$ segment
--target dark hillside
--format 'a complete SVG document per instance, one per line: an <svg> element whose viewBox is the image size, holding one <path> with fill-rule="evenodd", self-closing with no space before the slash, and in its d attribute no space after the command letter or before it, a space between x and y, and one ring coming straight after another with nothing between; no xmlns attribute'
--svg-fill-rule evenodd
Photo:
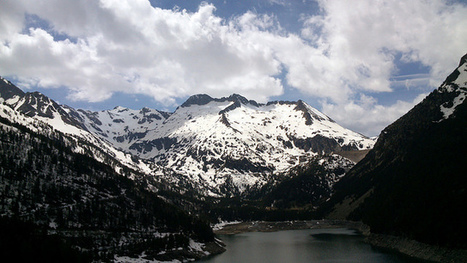
<svg viewBox="0 0 467 263"><path fill-rule="evenodd" d="M143 186L115 172L115 167L99 162L88 156L74 152L70 146L73 140L58 132L53 132L47 135L36 133L23 126L13 123L6 119L0 117L0 215L4 218L0 227L9 227L8 232L4 228L1 233L21 233L22 221L31 224L32 231L23 234L29 239L37 240L37 231L48 237L51 243L66 244L71 248L86 252L87 256L94 259L112 257L116 254L137 256L144 251L149 258L157 258L158 252L175 250L182 246L188 252L190 240L201 242L210 242L214 240L214 235L209 225L161 199L155 193L147 191ZM10 242L21 238L9 235L2 237L2 242ZM25 246L23 253L33 251L30 243L20 243ZM128 175L137 172L129 170L120 172ZM187 253L179 259L191 256ZM11 226L18 226L18 229L11 229Z"/></svg>
<svg viewBox="0 0 467 263"><path fill-rule="evenodd" d="M371 227L372 232L403 236L427 243L445 246L467 248L465 236L467 229L465 222L467 215L467 156L465 152L467 145L467 103L462 99L467 91L466 84L458 81L465 79L467 59L464 55L459 67L447 79L440 88L432 92L427 98L398 120L383 130L373 150L368 153L366 157L347 173L345 177L335 185L336 193L320 211L332 218L343 218L362 221ZM446 117L441 108L451 108L453 113Z"/></svg>

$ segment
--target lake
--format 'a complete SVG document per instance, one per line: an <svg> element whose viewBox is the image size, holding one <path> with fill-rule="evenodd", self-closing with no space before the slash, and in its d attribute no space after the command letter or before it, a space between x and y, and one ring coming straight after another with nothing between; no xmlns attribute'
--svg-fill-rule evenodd
<svg viewBox="0 0 467 263"><path fill-rule="evenodd" d="M407 258L397 254L388 253L371 247L372 246L364 242L364 237L355 230L341 228L337 229L320 229L292 230L273 232L252 232L233 235L224 235L218 236L223 240L227 247L227 251L221 254L198 262L214 262L218 263L239 262L246 263L250 262L259 263L266 262L270 263L277 262L292 262L323 263L346 262L371 263L403 263L422 262L417 260Z"/></svg>

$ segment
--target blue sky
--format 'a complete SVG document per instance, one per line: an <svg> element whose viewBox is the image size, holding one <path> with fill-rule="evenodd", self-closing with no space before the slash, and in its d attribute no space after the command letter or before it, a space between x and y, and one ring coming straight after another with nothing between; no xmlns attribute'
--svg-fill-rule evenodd
<svg viewBox="0 0 467 263"><path fill-rule="evenodd" d="M234 92L263 103L272 100L303 100L328 115L343 126L370 136L378 135L381 130L406 112L440 84L467 51L467 3L463 1L439 0L428 1L364 0L353 1L339 0L328 1L324 0L262 0L240 1L225 0L205 1L186 0L180 1L156 0L4 0L0 12L0 75L10 80L26 91L39 91L59 102L77 108L96 110L110 109L118 105L135 109L146 107L172 111L192 94L206 93L214 97L228 96Z"/></svg>

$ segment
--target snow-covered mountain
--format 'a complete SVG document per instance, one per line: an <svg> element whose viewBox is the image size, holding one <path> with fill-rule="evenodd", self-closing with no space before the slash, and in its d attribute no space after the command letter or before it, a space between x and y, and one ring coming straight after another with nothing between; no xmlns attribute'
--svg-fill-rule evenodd
<svg viewBox="0 0 467 263"><path fill-rule="evenodd" d="M139 160L134 160L130 154L118 150L112 145L93 133L89 131L79 118L76 110L65 105L60 105L46 96L38 92L25 93L7 80L0 77L0 117L6 118L13 122L27 127L36 132L44 134L50 134L55 130L64 133L74 140L75 144L74 151L78 153L87 153L95 159L104 163L105 156L109 156L113 158L118 162L117 166L121 167L122 165L146 174L152 174L155 167L151 167Z"/></svg>
<svg viewBox="0 0 467 263"><path fill-rule="evenodd" d="M272 175L283 172L310 159L317 154L336 152L347 150L359 150L372 148L374 141L362 135L343 128L328 117L302 101L294 102L271 102L267 104L259 104L236 94L218 99L205 95L193 95L173 113L162 112L146 108L138 111L119 107L106 111L94 112L78 110L80 121L87 129L115 147L164 168L163 174L175 184L188 184L191 188L201 189L204 194L219 195L241 193L254 186L259 187L267 183Z"/></svg>
<svg viewBox="0 0 467 263"><path fill-rule="evenodd" d="M204 95L194 95L172 113L146 108L135 110L119 107L110 110L95 112L84 110L77 110L57 103L38 92L25 93L4 79L0 86L3 103L15 111L47 124L60 131L77 137L97 146L118 159L125 165L180 187L194 190L206 195L219 196L242 194L250 189L257 189L266 184L273 182L273 177L322 153L333 153L350 150L361 150L373 148L374 140L344 128L317 110L302 101L294 102L272 102L265 104L260 104L236 94L219 99Z"/></svg>

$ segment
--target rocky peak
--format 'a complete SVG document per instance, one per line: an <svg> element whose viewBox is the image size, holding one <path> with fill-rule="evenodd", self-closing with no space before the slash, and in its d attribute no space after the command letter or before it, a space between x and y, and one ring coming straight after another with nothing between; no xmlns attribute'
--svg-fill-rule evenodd
<svg viewBox="0 0 467 263"><path fill-rule="evenodd" d="M459 67L462 65L467 63L467 52L460 60Z"/></svg>
<svg viewBox="0 0 467 263"><path fill-rule="evenodd" d="M241 95L237 94L234 93L228 97L217 98L213 98L210 96L206 94L199 94L190 96L180 107L185 108L183 107L188 107L194 105L205 105L213 101L219 102L223 102L228 101L233 102L237 105L241 104L246 105L250 104L255 106L258 107L259 105L256 101L252 100L249 100Z"/></svg>
<svg viewBox="0 0 467 263"><path fill-rule="evenodd" d="M455 90L453 89L457 87L460 85L464 85L465 87L467 80L467 54L460 59L459 65L446 79L439 89L440 92L446 91L450 92ZM460 78L461 79L458 78L462 75L464 76Z"/></svg>
<svg viewBox="0 0 467 263"><path fill-rule="evenodd" d="M147 107L143 107L140 111L141 114L148 113L152 111L151 109Z"/></svg>
<svg viewBox="0 0 467 263"><path fill-rule="evenodd" d="M220 111L219 114L223 114L227 112L231 111L237 108L241 107L241 105L252 105L256 107L258 107L260 106L257 102L253 100L249 100L242 96L238 94L233 94L227 98L224 98L226 97L216 100L222 102L226 101L230 101L234 103L232 104L226 108Z"/></svg>
<svg viewBox="0 0 467 263"><path fill-rule="evenodd" d="M188 107L192 105L203 105L207 104L212 101L213 101L213 98L206 94L196 94L198 95L193 95L188 98L180 107L185 108L183 107Z"/></svg>
<svg viewBox="0 0 467 263"><path fill-rule="evenodd" d="M121 106L115 106L113 110L120 113L122 112L129 111L129 109Z"/></svg>
<svg viewBox="0 0 467 263"><path fill-rule="evenodd" d="M1 77L0 78L0 95L3 99L7 100L15 96L20 96L20 97L24 95L24 92L20 89L18 88L9 81Z"/></svg>
<svg viewBox="0 0 467 263"><path fill-rule="evenodd" d="M24 92L9 81L0 77L0 96L3 100L10 100L6 102L10 107L30 117L38 116L49 119L53 119L57 117L61 118L63 122L81 129L86 130L86 128L77 120L69 114L71 108L67 107L63 107L45 95L39 92ZM13 97L17 97L17 99L11 100Z"/></svg>
<svg viewBox="0 0 467 263"><path fill-rule="evenodd" d="M229 101L238 102L245 105L250 104L255 106L258 107L259 105L256 101L252 100L248 100L248 99L238 94L235 94L235 93L231 95L226 99Z"/></svg>

